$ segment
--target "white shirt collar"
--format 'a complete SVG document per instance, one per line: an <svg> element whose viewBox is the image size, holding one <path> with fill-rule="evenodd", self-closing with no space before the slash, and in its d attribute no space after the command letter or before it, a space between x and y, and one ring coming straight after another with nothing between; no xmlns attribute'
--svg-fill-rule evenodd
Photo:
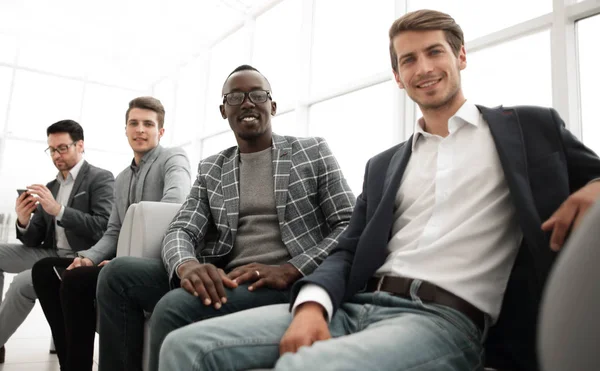
<svg viewBox="0 0 600 371"><path fill-rule="evenodd" d="M477 107L473 104L467 101L466 101L453 116L448 121L448 130L450 134L452 133L466 123L478 127L480 118L480 113ZM423 116L416 121L412 143L412 151L414 151L418 139L422 136L431 136L424 129L425 124Z"/></svg>
<svg viewBox="0 0 600 371"><path fill-rule="evenodd" d="M85 160L82 158L69 172L69 174L73 181L75 181L80 170ZM67 176L67 179L63 179L61 172L59 171L57 175L57 180L62 183L63 182L68 180L70 176Z"/></svg>

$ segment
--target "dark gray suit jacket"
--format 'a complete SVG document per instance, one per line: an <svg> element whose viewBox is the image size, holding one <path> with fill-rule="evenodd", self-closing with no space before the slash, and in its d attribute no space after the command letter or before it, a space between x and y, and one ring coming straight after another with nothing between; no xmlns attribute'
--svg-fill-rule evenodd
<svg viewBox="0 0 600 371"><path fill-rule="evenodd" d="M183 203L191 188L191 174L189 161L185 152L180 147L166 148L159 146L147 153L141 160L143 164L140 168L140 172L136 187L134 204L142 201L154 201L176 203ZM107 229L103 236L93 247L79 253L79 255L88 258L97 264L107 259L112 259L116 254L117 245L120 231L125 215L130 204L129 199L130 184L133 174L132 168L129 166L118 175L115 183L114 194L115 202L111 211Z"/></svg>
<svg viewBox="0 0 600 371"><path fill-rule="evenodd" d="M72 249L76 251L86 249L96 243L102 236L106 229L113 201L113 194L114 178L111 172L94 166L84 161L76 179L59 225L64 228L67 239ZM17 227L17 238L25 245L29 247L56 248L54 217L45 212L39 204L37 211L33 216L26 231L22 234ZM56 199L60 186L57 180L53 180L46 185Z"/></svg>
<svg viewBox="0 0 600 371"><path fill-rule="evenodd" d="M600 159L564 128L564 123L554 110L540 107L492 108L478 107L490 128L516 211L516 216L523 233L523 240L507 286L499 319L490 332L486 345L488 365L515 370L532 371L537 369L535 354L535 340L537 317L542 290L556 254L549 249L549 234L541 231L541 223L553 213L569 195L600 176ZM292 304L302 284L314 283L328 291L335 310L346 300L364 288L368 280L384 262L388 253L387 246L393 222L394 200L411 153L411 138L407 141L371 158L366 167L362 194L358 197L349 227L339 240L338 246L313 274L297 282L293 287Z"/></svg>

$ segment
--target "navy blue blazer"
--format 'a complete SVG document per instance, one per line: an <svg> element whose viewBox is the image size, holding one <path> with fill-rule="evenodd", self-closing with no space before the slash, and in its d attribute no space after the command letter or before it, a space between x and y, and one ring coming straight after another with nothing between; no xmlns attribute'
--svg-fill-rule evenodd
<svg viewBox="0 0 600 371"><path fill-rule="evenodd" d="M509 280L500 316L496 324L490 331L486 346L487 365L502 368L529 371L538 369L535 354L535 343L537 316L543 287L556 255L549 247L550 234L541 231L541 225L561 204L570 195L592 180L600 177L600 159L569 132L555 110L541 107L489 108L478 106L491 131L516 211L516 216L523 233L523 241ZM291 304L303 284L313 283L325 289L331 297L335 313L342 303L364 288L367 281L385 261L392 227L395 197L411 153L411 139L391 148L370 159L366 167L362 193L357 199L349 226L330 255L312 274L301 279L293 286Z"/></svg>

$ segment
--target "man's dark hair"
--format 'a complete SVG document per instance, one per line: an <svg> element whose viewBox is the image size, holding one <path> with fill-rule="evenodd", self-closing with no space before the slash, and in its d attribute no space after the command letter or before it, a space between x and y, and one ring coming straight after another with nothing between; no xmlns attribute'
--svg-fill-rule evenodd
<svg viewBox="0 0 600 371"><path fill-rule="evenodd" d="M249 65L245 64L237 67L228 75L224 83L223 84L222 93L224 93L223 89L229 78L229 77L235 73L243 71L254 71L260 74L266 81L269 86L270 86L270 84L267 78L257 69Z"/></svg>
<svg viewBox="0 0 600 371"><path fill-rule="evenodd" d="M158 127L160 129L162 129L164 125L165 109L161 102L157 99L153 97L148 96L144 96L133 99L129 103L129 107L126 113L126 124L128 120L128 116L130 111L135 108L144 109L153 111L157 113Z"/></svg>
<svg viewBox="0 0 600 371"><path fill-rule="evenodd" d="M394 21L389 31L389 47L392 69L398 71L398 59L393 43L394 38L401 33L407 31L433 31L440 30L444 32L446 40L450 46L455 56L458 56L461 48L464 44L464 36L462 30L452 17L445 13L433 10L423 9L408 13Z"/></svg>
<svg viewBox="0 0 600 371"><path fill-rule="evenodd" d="M62 120L50 125L47 129L47 137L51 134L62 133L68 133L73 141L75 142L80 140L84 140L84 134L83 129L80 124L73 120Z"/></svg>

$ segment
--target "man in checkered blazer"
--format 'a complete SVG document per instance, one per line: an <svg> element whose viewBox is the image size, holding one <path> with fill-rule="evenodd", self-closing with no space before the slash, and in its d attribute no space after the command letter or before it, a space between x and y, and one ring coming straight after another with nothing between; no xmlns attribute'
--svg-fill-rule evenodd
<svg viewBox="0 0 600 371"><path fill-rule="evenodd" d="M100 370L142 370L142 360L144 312L152 312L149 370L157 370L159 353L163 340L171 331L197 321L260 306L289 302L289 287L297 280L315 270L337 244L339 235L346 229L352 213L355 198L326 142L320 138L301 138L275 135L271 130L271 118L276 112L276 103L272 100L270 84L263 75L251 66L243 65L234 70L228 77L223 87L223 103L220 107L222 117L228 121L239 145L202 160L199 165L197 178L191 192L172 222L163 241L162 261L125 257L115 259L102 271L98 286L98 304L100 316Z"/></svg>

